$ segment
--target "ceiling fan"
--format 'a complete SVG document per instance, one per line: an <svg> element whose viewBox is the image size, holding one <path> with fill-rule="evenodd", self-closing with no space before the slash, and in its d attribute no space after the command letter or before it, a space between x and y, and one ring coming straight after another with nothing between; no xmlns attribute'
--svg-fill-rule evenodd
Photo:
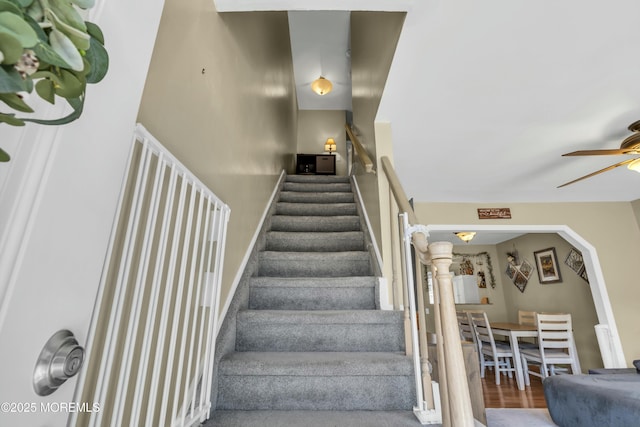
<svg viewBox="0 0 640 427"><path fill-rule="evenodd" d="M623 154L640 155L640 120L628 125L628 129L634 133L624 139L621 144L619 149L585 150L576 151L564 154L562 156L583 156L606 155L619 155ZM556 188L560 188L613 169L625 165L630 169L640 172L640 158L635 158L622 161L576 179L561 185Z"/></svg>

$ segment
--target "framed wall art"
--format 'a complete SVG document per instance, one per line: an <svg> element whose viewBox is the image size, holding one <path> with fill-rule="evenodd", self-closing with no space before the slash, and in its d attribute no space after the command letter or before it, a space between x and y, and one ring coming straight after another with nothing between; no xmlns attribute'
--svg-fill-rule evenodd
<svg viewBox="0 0 640 427"><path fill-rule="evenodd" d="M572 270L578 274L580 274L580 272L584 267L584 263L582 255L579 251L572 247L565 260L565 264L569 266Z"/></svg>
<svg viewBox="0 0 640 427"><path fill-rule="evenodd" d="M513 280L514 285L520 290L520 292L524 293L525 288L528 282L527 278L522 272L518 271L517 272L514 277Z"/></svg>
<svg viewBox="0 0 640 427"><path fill-rule="evenodd" d="M555 248L553 247L534 252L535 264L537 268L539 280L541 284L549 284L562 282L561 275L557 259Z"/></svg>
<svg viewBox="0 0 640 427"><path fill-rule="evenodd" d="M525 259L524 258L520 266L518 266L518 270L524 275L527 280L529 279L531 275L533 270L533 266Z"/></svg>

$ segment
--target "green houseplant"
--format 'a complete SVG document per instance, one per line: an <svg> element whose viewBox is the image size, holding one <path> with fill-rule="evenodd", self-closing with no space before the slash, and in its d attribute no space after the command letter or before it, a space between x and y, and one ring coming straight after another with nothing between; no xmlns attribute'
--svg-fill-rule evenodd
<svg viewBox="0 0 640 427"><path fill-rule="evenodd" d="M77 119L82 112L87 84L100 82L108 70L108 55L104 47L104 38L99 26L83 19L82 12L94 6L95 0L0 0L0 101L14 112L0 112L0 123L21 127L27 122L51 125L61 125ZM74 110L68 115L59 119L47 120L30 117L17 117L15 112L31 113L35 111L26 103L33 92L53 105L57 98L63 98ZM0 148L0 161L9 161L9 155Z"/></svg>

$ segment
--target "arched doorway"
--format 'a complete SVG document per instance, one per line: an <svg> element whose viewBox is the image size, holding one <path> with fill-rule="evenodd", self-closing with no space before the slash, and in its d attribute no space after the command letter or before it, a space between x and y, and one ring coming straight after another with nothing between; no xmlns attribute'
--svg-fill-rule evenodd
<svg viewBox="0 0 640 427"><path fill-rule="evenodd" d="M598 320L598 324L594 326L600 352L604 367L609 368L626 368L622 347L599 259L596 250L590 243L569 227L565 225L497 225L439 224L426 226L428 233L464 231L518 233L524 234L535 233L556 233L582 253L587 274L589 278L589 284Z"/></svg>

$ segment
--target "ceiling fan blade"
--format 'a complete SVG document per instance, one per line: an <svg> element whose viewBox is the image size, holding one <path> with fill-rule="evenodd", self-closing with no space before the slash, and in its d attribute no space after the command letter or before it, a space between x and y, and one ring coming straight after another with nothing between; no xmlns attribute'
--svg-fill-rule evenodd
<svg viewBox="0 0 640 427"><path fill-rule="evenodd" d="M561 185L556 188L561 188L577 182L591 177L607 171L611 170L623 165L630 163L637 159L627 159L627 160L617 163L597 171L581 177L574 180Z"/></svg>
<svg viewBox="0 0 640 427"><path fill-rule="evenodd" d="M564 154L561 156L584 156L605 155L610 155L633 154L640 154L637 149L603 149L601 150L584 150L576 151Z"/></svg>

